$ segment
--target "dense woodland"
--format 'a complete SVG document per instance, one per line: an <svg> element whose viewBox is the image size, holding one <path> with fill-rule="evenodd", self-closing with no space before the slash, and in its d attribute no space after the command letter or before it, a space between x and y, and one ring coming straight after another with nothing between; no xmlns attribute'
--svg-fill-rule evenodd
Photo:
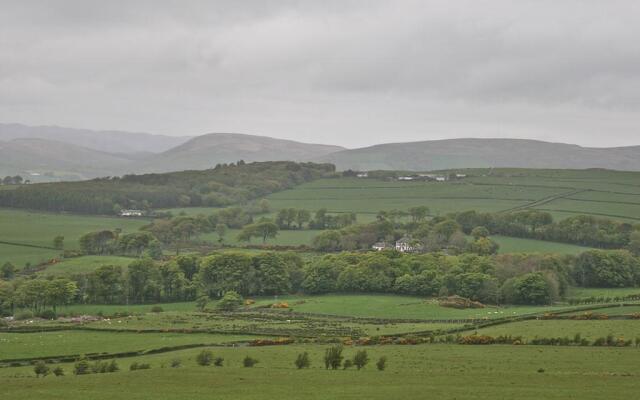
<svg viewBox="0 0 640 400"><path fill-rule="evenodd" d="M128 175L121 177L109 177L80 182L66 182L19 186L12 190L0 191L0 206L60 212L64 211L88 214L116 214L122 209L143 209L200 206L218 207L241 203L321 177L334 172L334 166L330 164L298 163L290 162L266 162L246 163L240 161L235 164L218 165L214 168L202 171L186 171L160 174Z"/></svg>
<svg viewBox="0 0 640 400"><path fill-rule="evenodd" d="M315 257L305 262L298 254L285 252L268 252L255 254L239 252L217 253L203 257L183 255L164 262L156 262L149 258L135 259L127 268L105 265L91 272L55 277L20 275L5 265L0 283L0 312L10 314L18 307L28 308L35 314L54 311L60 306L72 303L115 304L151 303L216 299L231 291L246 297L295 293L319 294L334 292L363 293L392 293L425 296L445 296L456 295L489 304L550 304L564 297L570 285L589 287L634 287L640 285L640 259L625 250L592 250L576 256L514 254L487 256L468 254L453 256L442 253L420 254L405 254L393 251L358 253L346 252Z"/></svg>

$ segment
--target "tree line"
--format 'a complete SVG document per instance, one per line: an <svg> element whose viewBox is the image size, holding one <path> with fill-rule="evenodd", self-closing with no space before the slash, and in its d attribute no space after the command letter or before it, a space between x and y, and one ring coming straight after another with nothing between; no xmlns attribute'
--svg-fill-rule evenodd
<svg viewBox="0 0 640 400"><path fill-rule="evenodd" d="M80 182L62 182L20 186L14 190L0 191L0 206L60 212L64 211L88 214L117 214L123 209L140 209L207 206L216 207L242 203L334 173L335 167L330 164L298 163L290 162L265 162L245 163L240 161L235 164L219 165L212 169L201 171L184 171L159 174L127 175L120 177L109 177Z"/></svg>
<svg viewBox="0 0 640 400"><path fill-rule="evenodd" d="M560 221L554 221L552 215L544 211L532 210L505 213L481 213L474 211L467 211L453 214L449 216L457 222L465 233L469 233L476 227L481 226L486 228L492 234L536 239L609 249L629 248L633 245L640 249L640 224L634 224L585 215L579 215L567 218Z"/></svg>
<svg viewBox="0 0 640 400"><path fill-rule="evenodd" d="M369 249L375 243L381 241L391 245L401 237L409 237L415 250L421 252L445 251L451 254L457 254L468 252L484 255L495 254L499 246L490 239L489 235L500 235L566 243L608 249L627 249L636 255L640 255L640 225L583 215L579 215L555 222L549 213L533 210L505 213L479 213L475 211L469 211L427 218L429 211L427 207L412 207L407 211L398 210L380 211L376 217L376 221L368 224L353 225L321 233L313 240L313 247L320 251L344 251Z"/></svg>
<svg viewBox="0 0 640 400"><path fill-rule="evenodd" d="M431 297L458 296L490 304L550 304L565 296L569 285L592 287L634 287L640 285L640 260L624 250L592 250L577 256L525 254L510 254L491 256L468 254L453 256L441 253L405 254L392 251L359 253L347 252L319 256L305 262L298 254L286 252L268 252L256 254L240 252L218 253L203 257L182 255L165 262L156 262L149 258L136 259L127 267L106 265L89 272L57 277L13 275L0 280L0 312L9 313L17 307L26 308L37 314L70 303L110 304L133 304L218 299L233 291L244 297L296 293L318 294L335 292L356 293L391 293Z"/></svg>

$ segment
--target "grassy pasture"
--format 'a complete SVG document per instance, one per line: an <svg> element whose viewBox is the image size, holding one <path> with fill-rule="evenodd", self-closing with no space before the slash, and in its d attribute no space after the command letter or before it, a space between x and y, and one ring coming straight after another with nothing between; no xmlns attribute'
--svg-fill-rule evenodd
<svg viewBox="0 0 640 400"><path fill-rule="evenodd" d="M640 294L640 288L635 288L631 287L627 288L591 288L571 287L567 295L568 298L578 298L601 297L623 297L623 296Z"/></svg>
<svg viewBox="0 0 640 400"><path fill-rule="evenodd" d="M563 337L567 336L571 338L576 334L580 333L582 337L591 340L601 337L605 337L610 334L617 338L634 339L640 335L640 320L530 320L528 321L517 322L479 329L477 333L492 336L508 335L515 336L521 336L526 339L530 340L536 337L544 338L559 337ZM599 313L602 310L594 310Z"/></svg>
<svg viewBox="0 0 640 400"><path fill-rule="evenodd" d="M125 233L135 231L146 223L146 220L111 217L86 216L66 214L59 214L6 209L0 209L0 241L5 241L51 247L54 236L61 235L65 237L65 247L71 249L78 249L77 241L79 237L90 231L104 229L113 229L120 228Z"/></svg>
<svg viewBox="0 0 640 400"><path fill-rule="evenodd" d="M60 255L60 251L51 249L38 248L4 244L0 243L0 266L6 262L10 262L18 267L22 267L27 263L34 265L44 262L46 262L51 259Z"/></svg>
<svg viewBox="0 0 640 400"><path fill-rule="evenodd" d="M392 295L377 295L331 294L318 296L278 296L277 301L286 301L295 312L359 317L398 319L447 319L488 319L534 313L542 313L546 311L567 308L562 306L529 306L489 307L481 309L457 309L440 306L433 301L417 297ZM273 303L276 299L270 298L268 299L257 299L257 305Z"/></svg>
<svg viewBox="0 0 640 400"><path fill-rule="evenodd" d="M72 364L62 364L68 376L36 379L30 367L0 369L0 383L5 397L18 400L35 398L45 393L48 399L84 399L109 400L126 395L126 399L235 399L246 400L269 399L325 399L330 398L353 399L428 398L467 400L472 399L562 399L573 398L586 400L599 399L625 400L640 388L636 370L638 350L629 348L612 349L596 348L517 346L466 346L454 345L382 346L366 348L372 361L364 370L327 371L322 364L322 355L326 346L297 345L256 348L212 348L214 355L224 357L224 367L199 367L194 360L200 349L194 349L118 360L121 372L76 377L71 374ZM296 370L293 364L296 354L308 351L313 365L307 370ZM127 371L132 362L149 362L153 369L140 371ZM377 371L373 364L382 355L388 358L388 368L383 372ZM242 368L242 360L247 354L261 361L253 368ZM181 368L168 368L172 359L181 359ZM352 357L357 349L345 348L345 356Z"/></svg>
<svg viewBox="0 0 640 400"><path fill-rule="evenodd" d="M420 322L361 320L350 318L341 318L317 316L304 316L287 313L263 312L243 312L230 315L213 313L177 312L150 313L129 317L91 322L86 325L93 328L109 329L145 330L152 329L176 329L207 330L235 334L259 334L275 336L324 337L374 336L426 331L433 331L454 328L460 324Z"/></svg>
<svg viewBox="0 0 640 400"><path fill-rule="evenodd" d="M122 352L155 349L168 346L174 346L188 344L209 344L226 343L235 341L255 339L255 336L230 335L217 335L202 333L187 334L171 333L104 332L66 330L37 333L0 333L0 359L9 359L68 355L92 353L117 353Z"/></svg>
<svg viewBox="0 0 640 400"><path fill-rule="evenodd" d="M466 179L444 183L406 182L350 178L323 179L305 184L289 190L272 194L268 198L275 209L293 207L314 210L323 207L335 212L356 212L361 221L368 221L378 210L403 209L419 205L428 205L433 215L441 215L454 211L471 210L495 212L532 205L537 208L549 210L558 218L565 218L576 213L590 214L630 220L640 217L640 173L631 172L584 170L546 170L502 169L492 170L473 169L461 171L469 175ZM533 204L542 200L552 200L541 205Z"/></svg>
<svg viewBox="0 0 640 400"><path fill-rule="evenodd" d="M113 305L105 305L79 304L75 304L59 308L60 312L69 314L78 315L82 314L93 315L100 313L107 315L113 315L117 313L149 313L154 306L160 306L165 311L193 311L196 309L195 302L179 302L177 303L147 304Z"/></svg>
<svg viewBox="0 0 640 400"><path fill-rule="evenodd" d="M65 249L79 249L78 238L87 232L104 229L113 229L120 228L124 233L135 232L148 221L143 220L111 217L87 216L27 211L3 208L0 212L0 241L46 247L51 247L54 236L60 235L65 236ZM59 251L51 249L40 249L31 247L0 245L0 262L9 261L18 265L22 265L27 262L35 264L58 255Z"/></svg>

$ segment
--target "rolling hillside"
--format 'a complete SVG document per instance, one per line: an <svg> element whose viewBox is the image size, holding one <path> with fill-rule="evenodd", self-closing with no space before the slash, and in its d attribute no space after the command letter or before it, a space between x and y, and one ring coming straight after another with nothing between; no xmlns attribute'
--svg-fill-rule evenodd
<svg viewBox="0 0 640 400"><path fill-rule="evenodd" d="M0 141L9 141L13 139L38 138L57 141L104 152L133 154L138 153L157 153L162 152L181 144L191 138L186 136L170 136L131 132L105 130L101 131L53 126L30 126L19 124L0 124Z"/></svg>
<svg viewBox="0 0 640 400"><path fill-rule="evenodd" d="M446 140L385 144L362 148L342 151L319 157L319 161L333 163L340 170L352 169L357 170L409 170L422 171L457 168L481 168L494 167L580 169L599 168L636 171L640 170L640 146L616 148L588 148L575 145L518 139L452 139Z"/></svg>
<svg viewBox="0 0 640 400"><path fill-rule="evenodd" d="M261 136L230 133L213 133L196 137L183 144L165 152L151 157L132 166L134 172L163 172L180 170L212 168L215 164L235 162L239 160L251 161L269 161L273 160L284 161L306 161L345 149L338 146L316 144L310 144Z"/></svg>
<svg viewBox="0 0 640 400"><path fill-rule="evenodd" d="M84 179L103 175L114 171L124 165L132 162L130 156L112 154L57 141L31 138L32 139L16 139L6 142L0 142L0 174L5 175L21 174L25 179L36 181L47 180L42 174L55 174L64 179Z"/></svg>
<svg viewBox="0 0 640 400"><path fill-rule="evenodd" d="M597 168L616 170L640 171L640 146L612 148L589 148L576 145L519 139L457 139L383 144L357 149L346 149L339 146L305 143L262 136L233 133L212 133L194 137L177 137L116 131L100 131L55 127L33 127L17 124L0 124L0 175L19 174L34 182L47 181L89 179L102 176L207 169L219 164L241 161L309 161L335 164L338 170L394 170L421 171L468 168L536 168L581 169Z"/></svg>

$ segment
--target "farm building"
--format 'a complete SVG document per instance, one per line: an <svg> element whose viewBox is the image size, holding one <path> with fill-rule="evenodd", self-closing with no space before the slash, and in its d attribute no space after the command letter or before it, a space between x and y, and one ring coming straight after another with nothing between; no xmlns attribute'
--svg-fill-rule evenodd
<svg viewBox="0 0 640 400"><path fill-rule="evenodd" d="M408 236L404 236L395 243L395 248L397 251L404 252L412 252L418 249L416 247L413 243L412 245L413 240L409 237Z"/></svg>
<svg viewBox="0 0 640 400"><path fill-rule="evenodd" d="M141 210L137 210L131 209L129 210L121 210L119 214L120 216L127 217L132 217L143 216L144 214L145 213Z"/></svg>
<svg viewBox="0 0 640 400"><path fill-rule="evenodd" d="M378 242L372 245L372 249L376 250L377 251L381 251L390 248L390 247L387 243L383 241L384 242Z"/></svg>

